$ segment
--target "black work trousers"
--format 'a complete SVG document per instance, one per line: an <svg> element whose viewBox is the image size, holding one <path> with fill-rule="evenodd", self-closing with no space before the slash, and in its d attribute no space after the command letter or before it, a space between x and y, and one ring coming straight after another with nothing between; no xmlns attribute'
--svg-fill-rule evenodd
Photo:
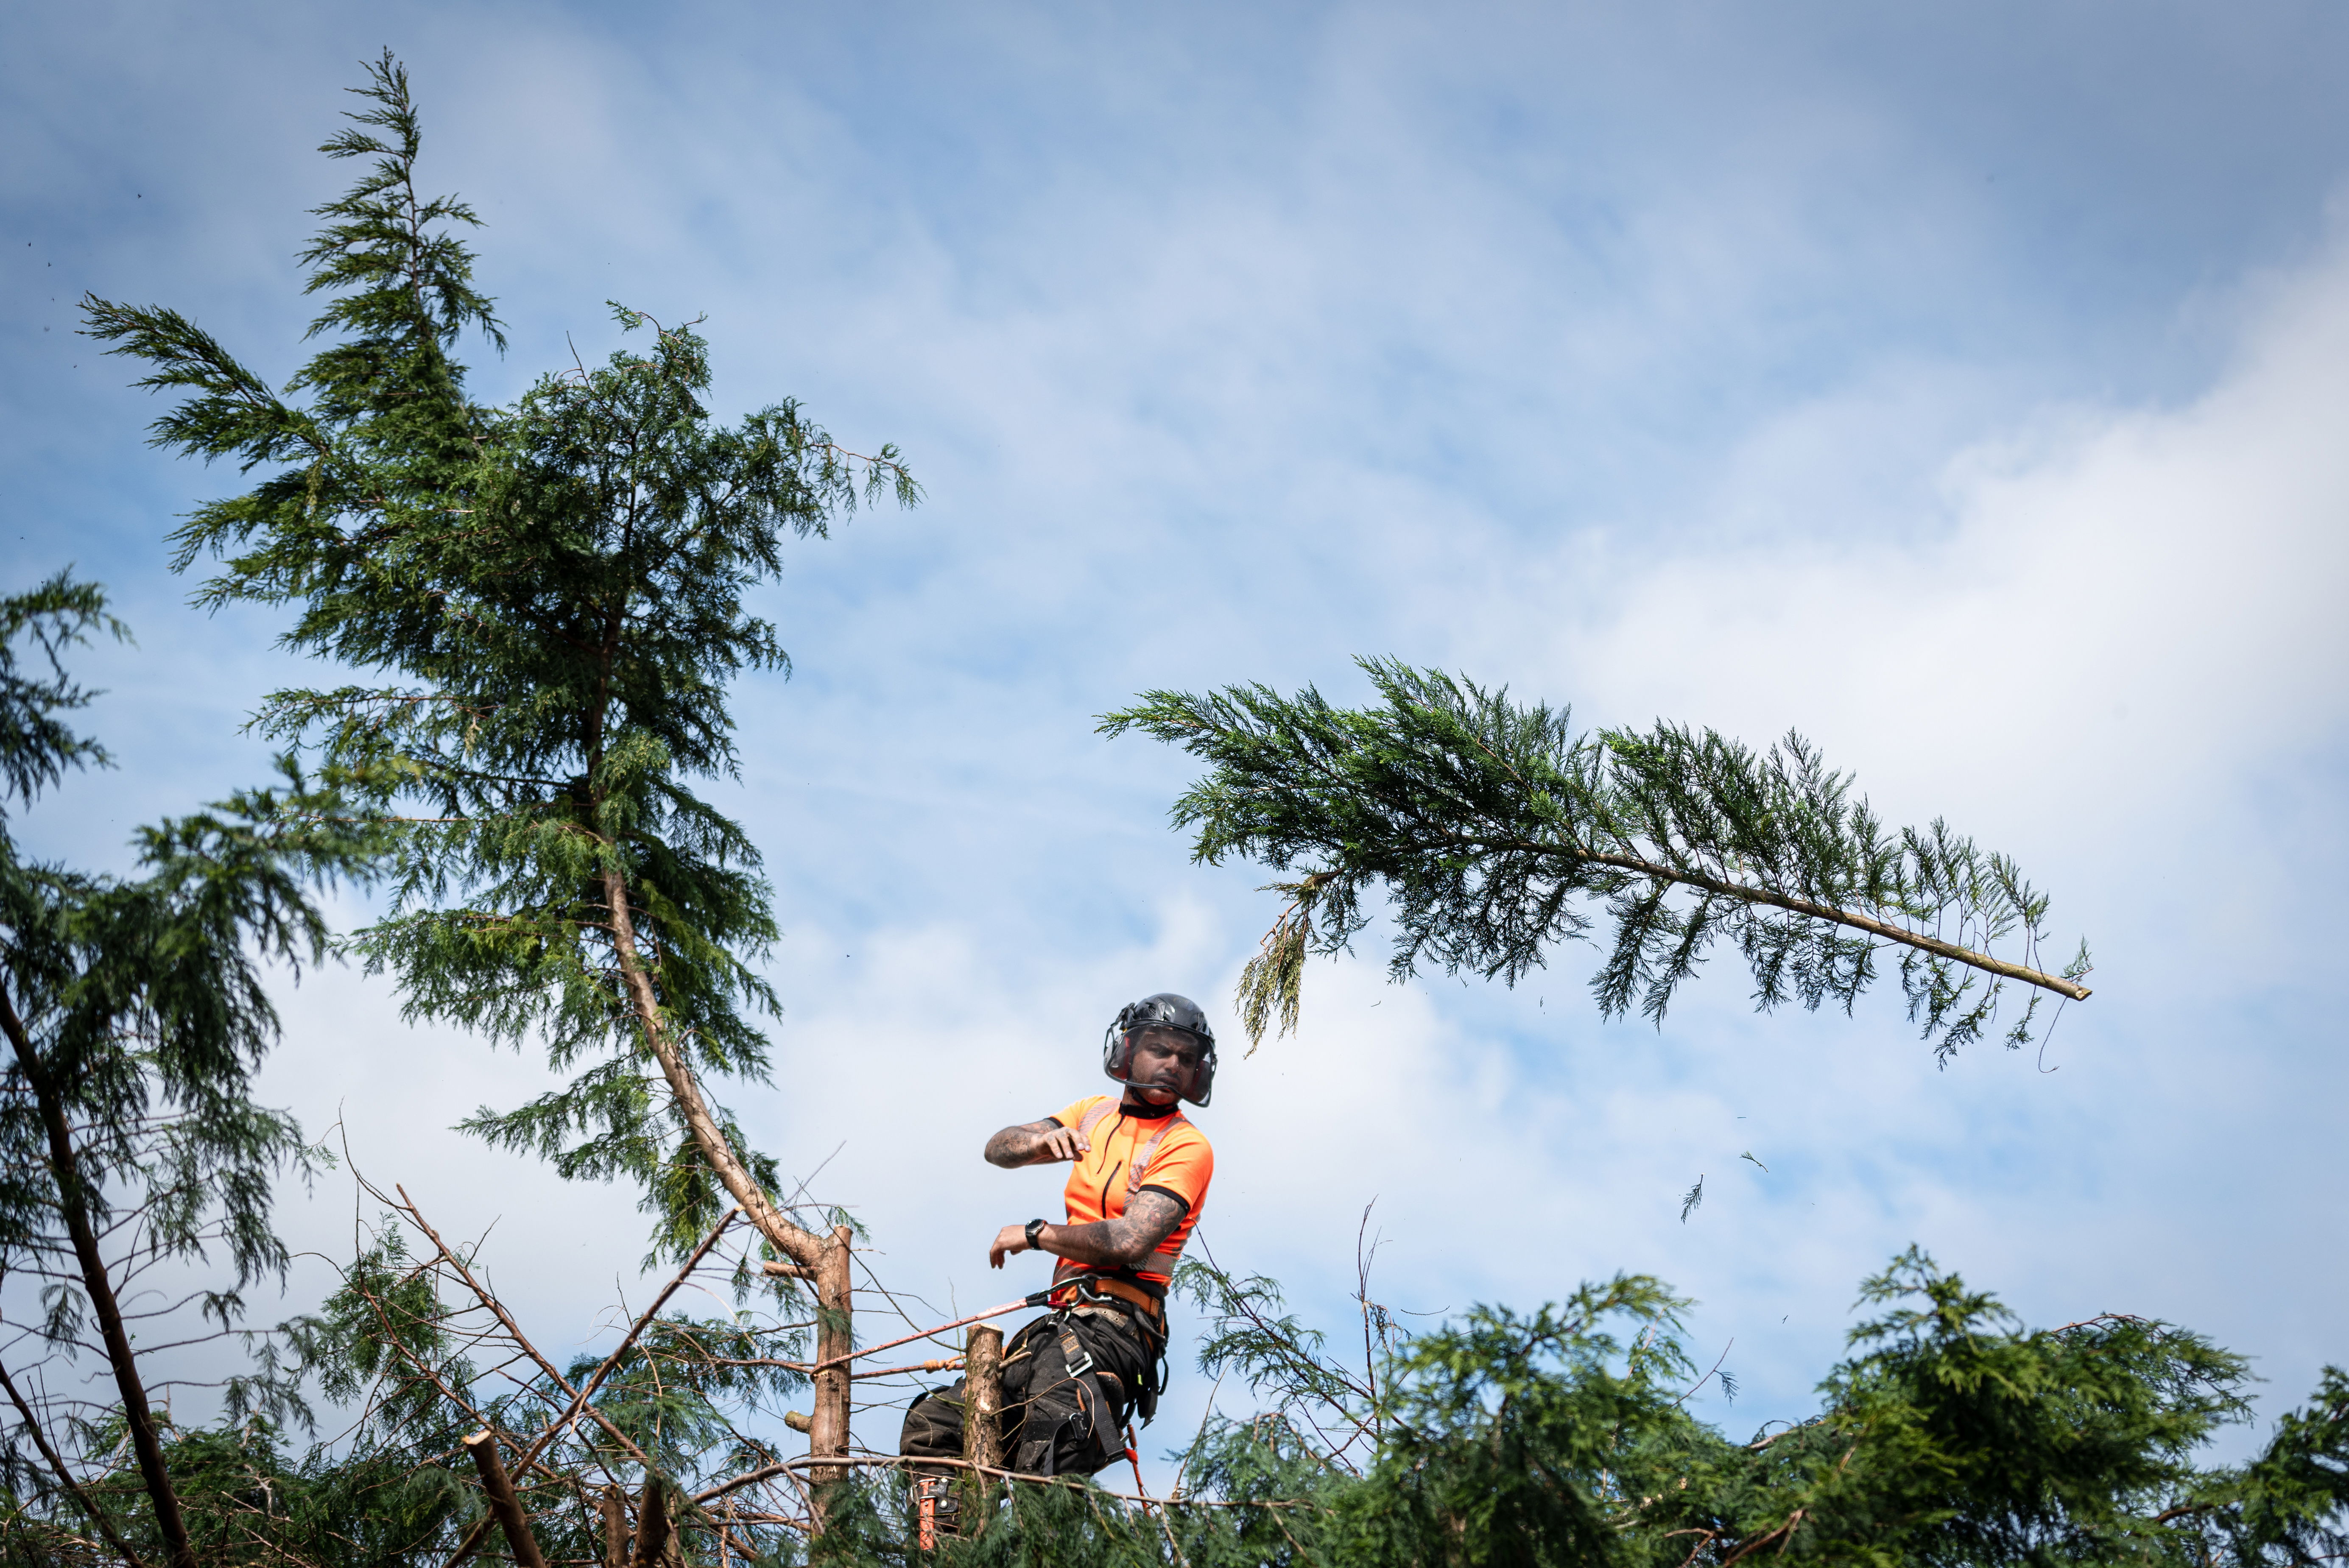
<svg viewBox="0 0 2349 1568"><path fill-rule="evenodd" d="M1049 1314L1022 1326L1004 1345L1002 1426L1008 1469L1028 1474L1092 1474L1124 1455L1123 1431L1146 1385L1157 1373L1162 1341L1154 1327L1114 1307L1089 1306ZM926 1391L907 1408L899 1451L906 1456L961 1458L967 1379L957 1379L951 1387Z"/></svg>

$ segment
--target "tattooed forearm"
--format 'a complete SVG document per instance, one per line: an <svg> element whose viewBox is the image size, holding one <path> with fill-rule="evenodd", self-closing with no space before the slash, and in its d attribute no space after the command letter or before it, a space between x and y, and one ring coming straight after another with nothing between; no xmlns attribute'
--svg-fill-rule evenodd
<svg viewBox="0 0 2349 1568"><path fill-rule="evenodd" d="M1133 1266L1149 1256L1173 1231L1186 1211L1185 1205L1165 1192L1146 1190L1134 1194L1123 1216L1082 1225L1050 1225L1043 1230L1044 1250L1076 1262L1104 1266Z"/></svg>
<svg viewBox="0 0 2349 1568"><path fill-rule="evenodd" d="M1073 1160L1089 1147L1089 1141L1050 1119L1005 1128L991 1137L984 1148L984 1159L997 1166L1009 1169L1037 1163Z"/></svg>

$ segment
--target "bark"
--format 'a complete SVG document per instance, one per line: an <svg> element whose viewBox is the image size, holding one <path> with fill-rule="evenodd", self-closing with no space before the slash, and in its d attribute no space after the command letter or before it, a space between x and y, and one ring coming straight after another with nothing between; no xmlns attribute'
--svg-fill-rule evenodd
<svg viewBox="0 0 2349 1568"><path fill-rule="evenodd" d="M853 1311L849 1228L839 1226L816 1268L815 1291L817 1301L816 1370L813 1374L810 1453L814 1459L844 1456L848 1450L852 1379L847 1360L853 1350ZM845 1479L846 1470L828 1467L812 1470L811 1479L818 1487Z"/></svg>
<svg viewBox="0 0 2349 1568"><path fill-rule="evenodd" d="M463 1439L480 1474L491 1511L506 1537L509 1548L521 1568L548 1568L545 1560L530 1528L527 1516L502 1465L495 1431L486 1429Z"/></svg>
<svg viewBox="0 0 2349 1568"><path fill-rule="evenodd" d="M598 1496L598 1509L604 1531L606 1568L628 1568L627 1538L628 1534L625 1500L617 1486L608 1485L602 1489Z"/></svg>
<svg viewBox="0 0 2349 1568"><path fill-rule="evenodd" d="M829 1247L823 1239L794 1223L780 1212L738 1158L709 1109L698 1081L668 1026L637 944L629 907L626 875L613 865L603 875L615 946L629 1003L698 1149L729 1192L771 1243L803 1266L820 1267Z"/></svg>
<svg viewBox="0 0 2349 1568"><path fill-rule="evenodd" d="M637 1528L631 1568L658 1568L666 1558L670 1534L670 1525L666 1502L657 1478L647 1473L637 1509Z"/></svg>
<svg viewBox="0 0 2349 1568"><path fill-rule="evenodd" d="M966 1391L963 1433L964 1459L973 1464L999 1469L1005 1466L1000 1422L1002 1405L1001 1370L1004 1339L1000 1330L990 1326L977 1326L968 1336L965 1369Z"/></svg>
<svg viewBox="0 0 2349 1568"><path fill-rule="evenodd" d="M46 1132L63 1217L121 1399L134 1455L174 1568L195 1568L195 1558L176 1493L163 1460L154 1420L108 1270L92 1227L70 1129L59 1096L5 991L0 989L0 1030L5 1030L26 1083L35 1097Z"/></svg>

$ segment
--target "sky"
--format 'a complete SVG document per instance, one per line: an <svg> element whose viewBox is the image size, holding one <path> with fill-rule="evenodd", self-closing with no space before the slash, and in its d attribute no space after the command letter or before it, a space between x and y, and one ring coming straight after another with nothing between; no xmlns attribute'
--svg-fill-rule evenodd
<svg viewBox="0 0 2349 1568"><path fill-rule="evenodd" d="M407 62L425 118L427 181L477 205L481 272L512 342L472 361L484 396L620 346L605 301L706 324L727 416L793 397L851 448L898 442L927 495L800 544L761 598L794 662L737 690L743 773L710 791L764 850L777 900L775 1082L726 1092L759 1144L867 1226L877 1275L932 1306L999 1301L1041 1280L986 1270L986 1239L1055 1202L1058 1174L985 1167L986 1134L1096 1091L1099 1033L1122 1003L1165 988L1201 999L1227 1042L1207 1130L1219 1161L1200 1232L1222 1264L1279 1275L1308 1317L1344 1331L1366 1226L1378 1298L1410 1313L1537 1303L1619 1270L1656 1273L1691 1295L1690 1346L1741 1385L1695 1403L1734 1432L1810 1410L1864 1278L1913 1243L2043 1325L2119 1310L2178 1320L2254 1357L2268 1419L2349 1354L2341 974L2349 448L2349 121L2338 106L2349 15L2332 5L1305 6L95 5L11 12L0 59L0 469L11 583L73 566L107 585L139 640L81 661L107 695L89 720L121 761L12 823L40 852L119 867L131 826L262 777L266 750L238 727L265 690L331 677L274 649L280 615L193 611L163 543L177 517L237 481L142 446L159 405L75 332L80 294L179 307L274 379L302 361L299 245L350 172L314 151L382 47ZM1727 954L1656 1026L1599 1018L1578 951L1514 990L1434 975L1390 985L1380 934L1309 972L1300 1031L1247 1053L1229 998L1275 907L1259 867L1197 867L1165 814L1194 765L1095 722L1142 691L1255 681L1359 701L1368 655L1449 668L1608 726L1678 719L1759 743L1799 730L1896 822L1947 821L2019 861L2097 966L2042 1049L1971 1047L1941 1070L1889 994L1844 1015L1755 1014ZM619 1295L644 1295L631 1197L469 1142L451 1124L549 1087L543 1064L402 1020L387 985L333 968L280 986L287 1028L264 1090L484 1252L520 1314L552 1345L592 1345ZM292 1309L316 1298L366 1210L340 1176L287 1201ZM1144 1449L1180 1447L1211 1390L1185 1368ZM873 1409L858 1439L893 1447L895 1413Z"/></svg>

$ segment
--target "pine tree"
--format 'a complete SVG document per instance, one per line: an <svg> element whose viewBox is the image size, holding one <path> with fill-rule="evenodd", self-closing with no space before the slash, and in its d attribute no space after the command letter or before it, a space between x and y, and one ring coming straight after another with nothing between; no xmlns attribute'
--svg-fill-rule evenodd
<svg viewBox="0 0 2349 1568"><path fill-rule="evenodd" d="M86 332L150 367L140 385L184 395L152 428L156 445L269 471L248 490L200 506L175 536L181 569L208 554L223 562L199 601L293 606L285 645L341 665L370 683L275 692L255 718L261 732L316 752L321 771L398 833L391 913L350 943L370 969L396 978L409 1019L454 1020L505 1045L540 1045L566 1085L519 1109L481 1109L464 1125L495 1143L541 1151L567 1177L632 1180L655 1219L656 1253L682 1253L730 1202L812 1280L828 1325L820 1355L846 1347L847 1230L802 1227L775 1201L776 1171L703 1087L710 1075L763 1083L771 1068L759 1020L776 1002L756 965L778 934L758 849L693 786L739 772L728 688L741 673L789 669L776 627L749 609L745 595L781 571L785 536L821 536L861 501L915 504L920 491L894 447L852 453L786 400L723 427L709 414L709 348L692 323L668 327L615 304L624 332L650 331L648 346L541 378L511 407L472 402L451 350L469 326L502 340L459 230L478 221L464 202L419 193L420 131L405 70L386 51L327 155L372 161L304 255L311 291L332 296L310 331L332 340L279 392L178 312L85 298ZM819 1377L816 1449L835 1452L846 1439L848 1377L838 1369Z"/></svg>
<svg viewBox="0 0 2349 1568"><path fill-rule="evenodd" d="M366 830L336 822L333 800L292 776L283 790L247 791L217 807L140 830L136 877L106 876L23 858L5 823L8 795L27 806L71 769L108 763L102 746L73 731L64 717L91 698L64 670L62 653L97 630L123 634L96 587L61 575L30 593L0 599L0 1019L10 1055L0 1082L0 1266L18 1305L39 1302L37 1321L19 1323L0 1355L12 1436L39 1455L39 1492L58 1496L126 1557L125 1534L147 1540L176 1565L195 1561L134 1334L142 1324L160 1341L154 1304L129 1305L150 1271L224 1262L234 1283L195 1291L193 1305L224 1336L244 1314L243 1290L285 1271L287 1253L269 1224L274 1180L307 1161L299 1129L288 1116L254 1103L251 1078L279 1033L261 963L316 961L327 932L306 891L319 876L365 872L373 846ZM111 1425L132 1454L145 1506L119 1517L91 1495ZM84 1353L105 1362L117 1397L109 1408L72 1392ZM232 1384L231 1407L286 1402L264 1369L263 1379ZM184 1344L204 1332L161 1312ZM26 669L19 645L37 649L47 670Z"/></svg>
<svg viewBox="0 0 2349 1568"><path fill-rule="evenodd" d="M1311 687L1291 699L1258 684L1202 695L1157 690L1101 721L1108 736L1136 729L1200 757L1210 769L1174 805L1175 825L1197 827L1194 860L1216 865L1235 855L1296 876L1271 885L1289 900L1242 976L1239 1010L1256 1039L1277 1015L1284 1034L1295 1025L1307 953L1344 953L1375 912L1365 902L1384 889L1399 928L1388 967L1398 981L1427 963L1516 984L1564 942L1591 939L1604 918L1606 955L1591 984L1603 1016L1638 1011L1657 1022L1715 943L1726 938L1748 962L1756 1006L1853 1006L1891 950L1910 1016L1942 1061L1992 1026L2010 982L2030 988L2030 999L2003 1036L2012 1047L2030 1040L2043 996L2085 1000L2086 944L2058 974L2039 969L2049 904L2007 857L1983 851L1940 822L1893 832L1798 734L1759 754L1713 731L1661 722L1651 730L1573 731L1569 713L1391 660L1363 660L1380 703L1359 711L1335 707ZM2019 961L1992 952L2002 942L2020 946Z"/></svg>

